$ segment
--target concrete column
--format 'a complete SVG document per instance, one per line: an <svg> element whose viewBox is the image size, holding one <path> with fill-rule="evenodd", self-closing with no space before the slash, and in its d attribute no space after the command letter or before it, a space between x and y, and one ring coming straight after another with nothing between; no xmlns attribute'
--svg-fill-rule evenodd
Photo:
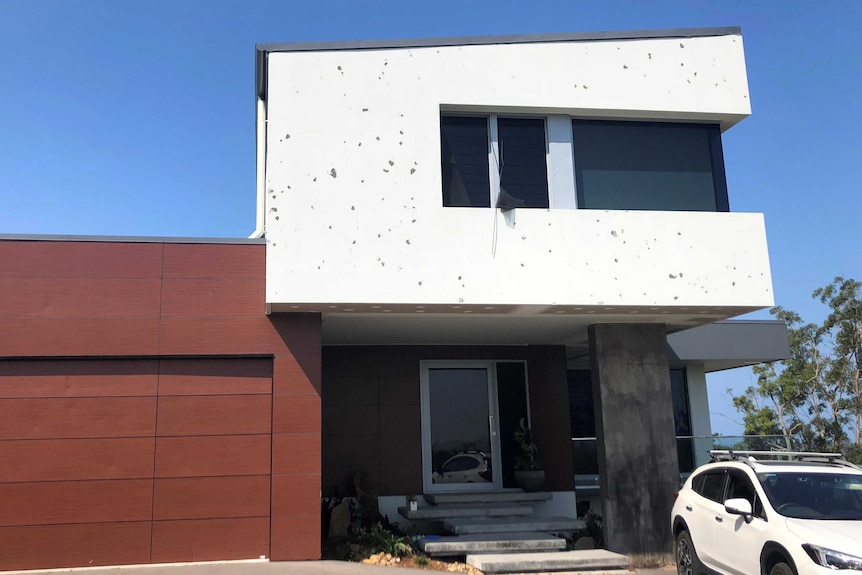
<svg viewBox="0 0 862 575"><path fill-rule="evenodd" d="M669 515L679 483L678 465L667 352L665 324L597 324L589 327L592 380L598 442L599 468L605 542L607 549L629 555L635 566L648 566L670 558L672 551L672 536L669 523Z"/></svg>

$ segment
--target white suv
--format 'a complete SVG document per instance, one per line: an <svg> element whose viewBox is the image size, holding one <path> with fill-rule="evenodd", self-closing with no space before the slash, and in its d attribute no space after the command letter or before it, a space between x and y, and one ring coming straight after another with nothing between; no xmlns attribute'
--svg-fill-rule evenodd
<svg viewBox="0 0 862 575"><path fill-rule="evenodd" d="M698 575L702 572L741 575L798 575L821 574L839 570L862 571L862 469L842 460L838 454L816 454L808 453L712 451L713 461L700 467L687 479L678 495L671 514L678 575ZM767 459L781 455L785 460Z"/></svg>

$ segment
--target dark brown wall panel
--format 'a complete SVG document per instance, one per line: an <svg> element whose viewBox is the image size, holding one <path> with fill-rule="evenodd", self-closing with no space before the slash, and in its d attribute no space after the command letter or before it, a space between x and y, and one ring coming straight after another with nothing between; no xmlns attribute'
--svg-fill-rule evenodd
<svg viewBox="0 0 862 575"><path fill-rule="evenodd" d="M324 496L346 495L355 496L353 477L356 472L361 471L368 473L372 486L379 489L381 482L380 451L380 441L378 436L322 436L322 487ZM413 493L414 491L399 490L391 492L379 492L383 495ZM421 478L421 467L410 470L400 470L399 473L415 473Z"/></svg>
<svg viewBox="0 0 862 575"><path fill-rule="evenodd" d="M248 395L257 394L270 395L272 391L272 360L268 358L246 358L228 359L209 358L205 359L161 359L159 370L159 394L163 396L172 395Z"/></svg>
<svg viewBox="0 0 862 575"><path fill-rule="evenodd" d="M0 317L129 317L136 316L155 317L159 315L161 281L157 278L0 278L0 291L4 296L0 301Z"/></svg>
<svg viewBox="0 0 862 575"><path fill-rule="evenodd" d="M156 396L159 364L156 360L100 359L96 360L79 359L75 360L0 360L0 398L139 396Z"/></svg>
<svg viewBox="0 0 862 575"><path fill-rule="evenodd" d="M273 516L271 530L272 560L278 561L317 560L321 558L320 545L321 545L320 526L321 516L319 510L314 515L300 516Z"/></svg>
<svg viewBox="0 0 862 575"><path fill-rule="evenodd" d="M295 355L283 353L274 357L273 389L275 394L315 394L320 396L322 391L321 360L321 354Z"/></svg>
<svg viewBox="0 0 862 575"><path fill-rule="evenodd" d="M233 396L182 396L160 397L158 407L158 436L195 435L250 435L270 432L272 416L271 410L272 396L254 395L237 395Z"/></svg>
<svg viewBox="0 0 862 575"><path fill-rule="evenodd" d="M231 316L244 315L248 316L261 315L265 312L265 278L234 279L212 278L166 278L163 283L162 300L162 316L205 316L220 315Z"/></svg>
<svg viewBox="0 0 862 575"><path fill-rule="evenodd" d="M0 332L0 347L6 357L59 356L127 356L156 355L158 351L158 317L98 318L89 317L67 318L7 318L3 319L3 328Z"/></svg>
<svg viewBox="0 0 862 575"><path fill-rule="evenodd" d="M265 245L197 244L184 244L166 243L164 247L164 278L211 278L224 279L265 278Z"/></svg>
<svg viewBox="0 0 862 575"><path fill-rule="evenodd" d="M321 433L289 433L273 435L272 460L272 473L276 475L281 474L319 474L321 467Z"/></svg>
<svg viewBox="0 0 862 575"><path fill-rule="evenodd" d="M187 520L179 521L156 521L153 526L152 543L152 561L156 563L167 562L256 559L262 556L269 556L269 517L256 518ZM319 539L319 528L316 535Z"/></svg>
<svg viewBox="0 0 862 575"><path fill-rule="evenodd" d="M125 397L121 398L71 398L49 399L0 399L0 439L54 439L138 437L153 436L155 431L156 397Z"/></svg>
<svg viewBox="0 0 862 575"><path fill-rule="evenodd" d="M266 315L261 314L257 316L216 317L212 316L204 317L163 317L160 326L160 353L166 355L193 355L260 354L264 350L269 350L278 347L277 335Z"/></svg>
<svg viewBox="0 0 862 575"><path fill-rule="evenodd" d="M144 522L56 525L17 527L0 527L0 570L15 570L66 567L85 567L149 563L150 557L151 521Z"/></svg>
<svg viewBox="0 0 862 575"><path fill-rule="evenodd" d="M0 241L0 278L79 278L92 277L115 278L160 278L161 274L163 245L159 243L60 242L40 241Z"/></svg>
<svg viewBox="0 0 862 575"><path fill-rule="evenodd" d="M167 437L156 438L156 477L184 477L257 475L270 473L271 435L248 436Z"/></svg>
<svg viewBox="0 0 862 575"><path fill-rule="evenodd" d="M250 517L268 517L270 509L270 475L257 476L201 478L159 479L155 481L154 520Z"/></svg>
<svg viewBox="0 0 862 575"><path fill-rule="evenodd" d="M153 480L142 480L78 481L22 483L12 483L0 484L0 525L4 526L76 523L90 523L150 520L152 515Z"/></svg>
<svg viewBox="0 0 862 575"><path fill-rule="evenodd" d="M128 439L72 439L14 440L0 441L0 482L59 481L98 479L130 479L153 478L155 439L151 437Z"/></svg>

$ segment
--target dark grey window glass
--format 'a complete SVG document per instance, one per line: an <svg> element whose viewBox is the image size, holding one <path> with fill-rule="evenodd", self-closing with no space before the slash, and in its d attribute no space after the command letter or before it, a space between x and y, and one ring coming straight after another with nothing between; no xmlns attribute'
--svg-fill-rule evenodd
<svg viewBox="0 0 862 575"><path fill-rule="evenodd" d="M677 446L679 467L681 472L689 472L695 468L693 439L689 437L692 435L690 411L686 374L684 369L670 369L670 376L671 390L674 415L675 432L677 436Z"/></svg>
<svg viewBox="0 0 862 575"><path fill-rule="evenodd" d="M725 474L722 470L714 473L707 473L700 494L707 498L717 502L723 501L723 497L725 480Z"/></svg>
<svg viewBox="0 0 862 575"><path fill-rule="evenodd" d="M444 116L441 119L441 155L443 206L452 207L490 207L489 146L488 117Z"/></svg>
<svg viewBox="0 0 862 575"><path fill-rule="evenodd" d="M501 166L500 173L501 193L497 205L503 207L549 208L546 154L546 135L544 118L512 118L498 117L497 122L500 159Z"/></svg>
<svg viewBox="0 0 862 575"><path fill-rule="evenodd" d="M626 210L725 211L729 211L719 126L715 125L573 120L573 138L578 204L580 208Z"/></svg>

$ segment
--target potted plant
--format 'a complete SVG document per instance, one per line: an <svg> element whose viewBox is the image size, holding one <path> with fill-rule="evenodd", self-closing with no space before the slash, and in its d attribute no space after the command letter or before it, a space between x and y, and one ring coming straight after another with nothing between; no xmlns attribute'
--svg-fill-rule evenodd
<svg viewBox="0 0 862 575"><path fill-rule="evenodd" d="M407 495L406 499L408 506L409 511L418 511L418 501L416 495Z"/></svg>
<svg viewBox="0 0 862 575"><path fill-rule="evenodd" d="M526 491L538 491L543 488L545 480L545 474L538 457L538 447L535 442L532 430L526 426L525 419L521 418L519 422L519 426L515 433L515 438L520 448L520 453L515 461L515 481L517 485Z"/></svg>

